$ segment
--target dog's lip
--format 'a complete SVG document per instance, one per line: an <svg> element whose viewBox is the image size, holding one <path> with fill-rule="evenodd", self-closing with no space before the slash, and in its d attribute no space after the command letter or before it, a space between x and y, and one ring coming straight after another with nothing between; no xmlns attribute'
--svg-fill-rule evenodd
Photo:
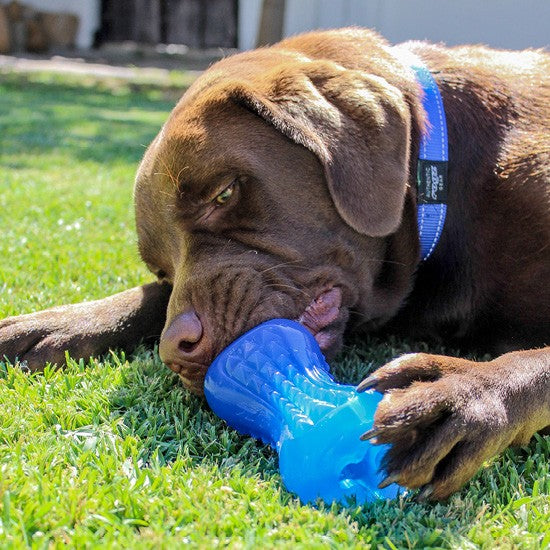
<svg viewBox="0 0 550 550"><path fill-rule="evenodd" d="M183 383L186 388L192 393L200 396L204 394L204 375L197 379L193 378L193 379L186 377L183 373L179 373L179 377Z"/></svg>
<svg viewBox="0 0 550 550"><path fill-rule="evenodd" d="M322 290L309 304L297 320L300 323L311 332L322 350L326 350L335 345L341 336L341 326L343 321L344 313L342 307L342 292L339 287L333 286Z"/></svg>
<svg viewBox="0 0 550 550"><path fill-rule="evenodd" d="M173 372L177 374L184 385L188 390L197 395L203 395L203 388L204 378L209 365L198 364L190 369L188 365L185 366L178 363L173 362L166 364Z"/></svg>
<svg viewBox="0 0 550 550"><path fill-rule="evenodd" d="M168 362L170 363L165 363L171 370L177 374L184 375L195 372L200 372L208 363L203 363L195 362L193 363L189 362L184 365L177 362Z"/></svg>
<svg viewBox="0 0 550 550"><path fill-rule="evenodd" d="M209 364L203 363L189 363L183 364L176 362L168 362L170 363L165 363L174 373L178 374L180 378L191 383L194 383L195 379L200 379L207 368Z"/></svg>
<svg viewBox="0 0 550 550"><path fill-rule="evenodd" d="M179 374L183 368L181 364L172 362L170 363L165 363L174 373Z"/></svg>

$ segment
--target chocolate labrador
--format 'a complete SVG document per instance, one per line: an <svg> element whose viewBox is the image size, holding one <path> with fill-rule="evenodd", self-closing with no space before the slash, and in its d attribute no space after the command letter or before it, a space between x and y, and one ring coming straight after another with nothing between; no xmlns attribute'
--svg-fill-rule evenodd
<svg viewBox="0 0 550 550"><path fill-rule="evenodd" d="M423 489L421 496L442 499L461 487L487 459L512 444L526 444L534 433L550 428L550 347L550 288L550 55L540 51L508 52L479 47L447 47L417 42L391 46L375 33L357 28L304 34L269 47L228 57L209 68L184 95L148 149L138 171L134 193L140 254L158 281L102 300L65 306L0 322L0 354L36 369L47 361L63 363L65 349L78 358L99 354L111 348L131 348L143 339L160 335L160 356L190 390L200 393L205 372L213 357L240 333L271 317L298 318L313 334L328 356L340 348L345 327L371 331L385 325L412 335L490 350L497 358L482 362L420 353L403 356L374 372L358 389L374 388L386 394L364 439L392 444L384 462L386 481ZM421 258L418 213L435 181L435 203L446 203L446 220L440 220L427 257ZM449 159L422 160L421 141L444 120ZM426 67L432 87L443 98L437 121L431 120L425 101L428 94L411 65ZM417 186L418 175L427 168L428 187Z"/></svg>

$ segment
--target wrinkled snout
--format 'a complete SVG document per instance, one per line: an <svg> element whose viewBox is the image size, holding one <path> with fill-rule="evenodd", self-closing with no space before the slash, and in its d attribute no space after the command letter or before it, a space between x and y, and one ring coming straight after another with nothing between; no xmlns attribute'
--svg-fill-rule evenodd
<svg viewBox="0 0 550 550"><path fill-rule="evenodd" d="M201 271L188 277L182 285L173 289L168 311L168 320L161 337L159 349L160 358L172 370L178 374L187 388L194 393L202 394L206 371L216 356L231 342L251 328L269 319L280 317L297 320L310 330L325 353L336 350L340 345L348 315L347 307L343 306L342 284L336 285L337 275L325 269L321 272L307 271L307 276L314 280L299 282L292 279L283 271L265 262L255 266L228 264L215 266L210 269L202 267Z"/></svg>
<svg viewBox="0 0 550 550"><path fill-rule="evenodd" d="M201 394L207 369L217 354L232 341L251 327L269 318L293 313L294 305L287 293L280 293L269 284L277 274L270 270L266 272L272 279L267 281L261 270L266 269L262 263L257 268L233 263L222 263L218 261L216 265L200 264L181 285L174 287L168 309L168 319L160 340L159 353L163 362L179 375L186 387L195 393ZM286 279L282 283L287 287L288 283ZM245 260L250 261L246 255Z"/></svg>

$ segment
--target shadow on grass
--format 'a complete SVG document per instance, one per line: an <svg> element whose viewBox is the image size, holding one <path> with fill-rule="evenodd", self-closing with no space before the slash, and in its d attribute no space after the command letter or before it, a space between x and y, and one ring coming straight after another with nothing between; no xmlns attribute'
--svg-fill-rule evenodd
<svg viewBox="0 0 550 550"><path fill-rule="evenodd" d="M31 80L18 74L0 74L0 91L2 106L0 113L0 149L4 164L16 169L27 166L20 158L9 158L21 155L32 156L33 152L44 156L60 150L67 155L80 161L138 163L145 149L159 129L175 102L164 99L161 90L123 84L109 87L98 83L87 87L56 79L41 81Z"/></svg>

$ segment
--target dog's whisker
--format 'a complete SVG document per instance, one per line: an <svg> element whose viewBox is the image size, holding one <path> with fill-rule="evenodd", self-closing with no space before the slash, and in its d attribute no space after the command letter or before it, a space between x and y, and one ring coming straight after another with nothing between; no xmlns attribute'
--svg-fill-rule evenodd
<svg viewBox="0 0 550 550"><path fill-rule="evenodd" d="M284 262L271 266L260 271L260 275L279 268L286 267L305 269L311 269L306 266L302 265L295 265L300 261L298 260L289 260L291 261Z"/></svg>
<svg viewBox="0 0 550 550"><path fill-rule="evenodd" d="M177 180L178 184L178 188L179 188L181 181L181 176L182 172L183 172L189 169L189 167L187 166L183 166L178 172L176 180Z"/></svg>
<svg viewBox="0 0 550 550"><path fill-rule="evenodd" d="M368 257L366 258L362 258L360 262L360 265L371 263L386 264L404 266L407 265L403 262L396 261L383 259L381 258L374 258Z"/></svg>
<svg viewBox="0 0 550 550"><path fill-rule="evenodd" d="M173 190L177 192L180 188L180 180L182 172L189 169L188 165L182 166L178 172L177 176L175 176L165 160L161 158L160 160L165 171L164 173L159 172L160 175L164 175L172 182Z"/></svg>
<svg viewBox="0 0 550 550"><path fill-rule="evenodd" d="M313 299L313 298L310 293L305 290L295 286L289 284L279 283L268 283L264 286L267 288L277 288L282 289L284 288L299 292L301 293L309 299Z"/></svg>

